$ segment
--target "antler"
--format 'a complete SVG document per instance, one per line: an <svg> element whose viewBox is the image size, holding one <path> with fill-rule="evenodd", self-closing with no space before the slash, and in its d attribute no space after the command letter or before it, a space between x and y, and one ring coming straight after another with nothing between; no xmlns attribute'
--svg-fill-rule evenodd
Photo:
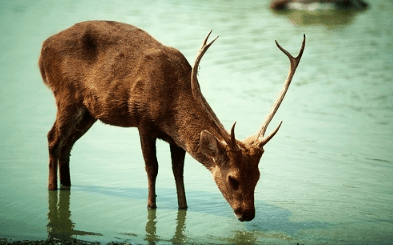
<svg viewBox="0 0 393 245"><path fill-rule="evenodd" d="M276 134L282 124L282 120L279 124L268 136L264 137L264 135L268 126L275 114L284 98L287 91L294 75L297 67L298 66L304 50L306 37L304 34L302 45L299 53L297 57L293 57L290 53L279 45L277 41L275 41L278 48L289 58L290 62L290 68L286 79L283 87L278 96L276 100L272 106L269 113L265 118L263 123L259 130L259 131L256 135L256 141L259 146L262 147ZM260 140L261 136L263 138Z"/></svg>
<svg viewBox="0 0 393 245"><path fill-rule="evenodd" d="M227 132L209 105L204 97L201 92L199 83L197 77L198 70L199 64L203 56L210 46L214 43L218 36L212 40L209 44L206 44L209 37L212 31L212 29L203 41L202 46L199 50L196 57L193 68L192 67L191 82L192 92L193 96L201 110L203 111L206 117L210 120L211 124L232 150L237 150L239 149L237 145L234 132L234 128L236 123L233 124L230 136L228 132Z"/></svg>

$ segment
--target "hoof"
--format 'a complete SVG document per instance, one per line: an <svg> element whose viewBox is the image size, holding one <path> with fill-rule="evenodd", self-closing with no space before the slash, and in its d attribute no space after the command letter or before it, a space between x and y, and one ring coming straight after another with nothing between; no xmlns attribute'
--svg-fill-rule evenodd
<svg viewBox="0 0 393 245"><path fill-rule="evenodd" d="M157 207L154 203L154 205L148 205L147 208L150 209L157 209Z"/></svg>
<svg viewBox="0 0 393 245"><path fill-rule="evenodd" d="M48 190L57 190L57 185L53 184L54 185L50 184L48 186Z"/></svg>
<svg viewBox="0 0 393 245"><path fill-rule="evenodd" d="M60 184L60 190L70 190L71 186L68 186Z"/></svg>

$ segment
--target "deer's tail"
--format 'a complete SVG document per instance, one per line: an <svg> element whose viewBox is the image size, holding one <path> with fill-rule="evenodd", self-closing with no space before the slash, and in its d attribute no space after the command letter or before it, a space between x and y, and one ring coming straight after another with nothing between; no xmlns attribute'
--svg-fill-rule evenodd
<svg viewBox="0 0 393 245"><path fill-rule="evenodd" d="M42 55L43 55L41 50L41 53L39 59L38 64L42 78L45 85L49 87L49 84L48 83L46 74L43 60Z"/></svg>

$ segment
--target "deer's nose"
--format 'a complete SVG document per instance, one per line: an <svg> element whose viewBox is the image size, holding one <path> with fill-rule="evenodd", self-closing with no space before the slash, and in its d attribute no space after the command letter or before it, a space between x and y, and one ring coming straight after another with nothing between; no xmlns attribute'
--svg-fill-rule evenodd
<svg viewBox="0 0 393 245"><path fill-rule="evenodd" d="M255 209L248 209L244 210L240 208L235 210L235 214L239 221L250 221L254 219L255 217Z"/></svg>

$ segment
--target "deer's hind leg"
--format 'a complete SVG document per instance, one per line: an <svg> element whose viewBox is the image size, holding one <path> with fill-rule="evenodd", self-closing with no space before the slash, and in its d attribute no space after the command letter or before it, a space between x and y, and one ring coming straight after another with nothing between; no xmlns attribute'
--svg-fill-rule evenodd
<svg viewBox="0 0 393 245"><path fill-rule="evenodd" d="M71 105L62 106L59 102L58 107L56 120L52 128L48 134L49 156L49 178L48 189L53 190L57 190L57 170L59 167L59 172L61 188L68 189L71 185L69 166L69 158L72 147L77 140L86 133L89 128L93 125L96 119L91 116L85 107L81 106Z"/></svg>
<svg viewBox="0 0 393 245"><path fill-rule="evenodd" d="M60 185L60 189L69 189L71 185L70 172L69 164L70 160L70 155L72 148L76 141L82 137L91 127L97 120L92 115L91 117L90 113L85 109L80 108L77 117L77 123L65 140L65 145L61 148L59 158L59 167Z"/></svg>
<svg viewBox="0 0 393 245"><path fill-rule="evenodd" d="M57 190L57 174L58 162L58 158L59 152L58 154L59 139L60 137L58 133L56 120L52 128L48 133L47 137L48 139L49 159L49 170L48 189L51 190Z"/></svg>

